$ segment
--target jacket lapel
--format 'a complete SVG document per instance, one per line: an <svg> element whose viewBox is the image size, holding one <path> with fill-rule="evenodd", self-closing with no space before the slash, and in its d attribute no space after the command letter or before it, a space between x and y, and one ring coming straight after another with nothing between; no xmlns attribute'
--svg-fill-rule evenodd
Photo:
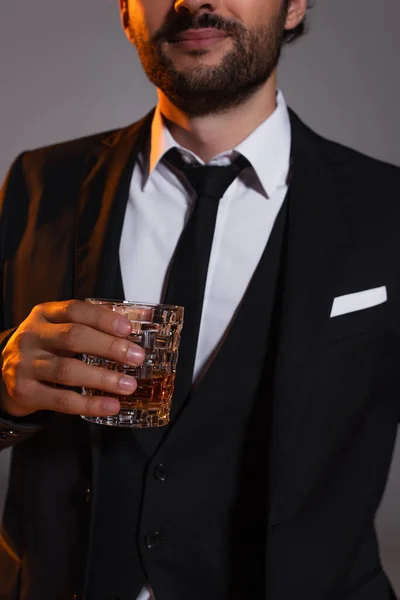
<svg viewBox="0 0 400 600"><path fill-rule="evenodd" d="M80 299L92 297L115 298L117 294L123 300L119 260L119 246L133 168L138 155L149 135L154 111L150 111L143 119L127 129L121 130L103 140L96 149L87 156L88 171L82 186L78 202L75 238L74 269L74 297ZM88 430L91 438L92 460L92 514L89 536L89 557L93 536L94 516L97 500L98 476L103 430L96 425L88 423Z"/></svg>
<svg viewBox="0 0 400 600"><path fill-rule="evenodd" d="M95 297L114 298L119 276L119 245L133 168L139 152L149 135L154 110L129 128L120 131L103 140L95 150L87 157L88 173L83 183L81 195L78 202L77 223L75 241L74 290L76 298Z"/></svg>
<svg viewBox="0 0 400 600"><path fill-rule="evenodd" d="M351 234L354 230L345 197L347 190L340 186L331 157L325 156L327 143L312 132L291 112L292 132L292 175L286 263L283 299L280 314L280 329L275 370L271 435L270 472L270 525L280 521L290 509L292 503L298 501L297 490L287 488L302 456L298 449L302 447L300 436L313 434L308 428L312 420L309 415L313 378L313 370L318 363L318 353L321 337L329 323L332 300L335 294L336 273L342 264L342 258L351 241Z"/></svg>

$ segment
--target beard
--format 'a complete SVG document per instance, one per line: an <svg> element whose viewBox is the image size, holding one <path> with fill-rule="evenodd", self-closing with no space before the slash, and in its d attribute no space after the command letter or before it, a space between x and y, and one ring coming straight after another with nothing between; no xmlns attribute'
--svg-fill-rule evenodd
<svg viewBox="0 0 400 600"><path fill-rule="evenodd" d="M176 21L159 32L149 41L144 29L131 27L131 36L135 43L140 61L149 80L164 93L171 103L188 115L195 117L221 113L241 105L247 100L270 78L279 61L284 36L287 7L285 2L282 11L267 23L249 30L236 21L223 20L218 16L206 13L195 19L190 16L177 16ZM190 29L202 29L211 27L227 32L233 42L233 48L225 54L218 64L212 66L201 63L201 57L209 53L204 49L186 51L189 55L200 58L194 67L178 70L173 61L164 51L164 44L173 39L177 34Z"/></svg>

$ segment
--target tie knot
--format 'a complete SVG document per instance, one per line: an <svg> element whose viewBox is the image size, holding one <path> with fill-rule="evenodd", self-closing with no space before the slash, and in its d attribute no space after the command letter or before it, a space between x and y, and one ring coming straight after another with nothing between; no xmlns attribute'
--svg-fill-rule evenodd
<svg viewBox="0 0 400 600"><path fill-rule="evenodd" d="M166 157L169 162L183 172L196 192L198 197L203 196L207 196L220 200L228 188L244 168L249 167L249 163L246 158L240 155L235 161L228 166L191 165L184 162L177 148L173 148L167 153Z"/></svg>

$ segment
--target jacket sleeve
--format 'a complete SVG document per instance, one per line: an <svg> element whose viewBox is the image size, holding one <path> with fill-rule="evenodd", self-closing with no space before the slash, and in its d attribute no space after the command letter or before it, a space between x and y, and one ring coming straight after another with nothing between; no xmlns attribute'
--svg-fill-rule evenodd
<svg viewBox="0 0 400 600"><path fill-rule="evenodd" d="M1 366L1 352L14 332L16 328L5 330L4 315L4 270L6 251L7 235L11 235L15 224L12 214L19 213L15 210L21 202L26 201L26 191L22 166L23 153L16 160L10 169L0 192L0 368ZM0 451L22 441L43 427L48 421L52 413L45 411L21 418L13 417L1 411L1 402L0 405ZM0 391L3 386L0 378Z"/></svg>

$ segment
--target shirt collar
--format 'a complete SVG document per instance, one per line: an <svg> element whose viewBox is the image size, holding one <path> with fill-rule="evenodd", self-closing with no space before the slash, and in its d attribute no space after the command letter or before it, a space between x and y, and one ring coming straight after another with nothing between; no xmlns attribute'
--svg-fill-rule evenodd
<svg viewBox="0 0 400 600"><path fill-rule="evenodd" d="M271 196L279 186L286 185L290 165L291 131L290 120L286 102L281 91L277 92L277 107L270 117L263 122L244 140L234 148L216 156L207 164L222 165L227 165L239 154L243 155L251 164L267 196ZM150 144L147 166L144 172L142 189L145 190L147 182L158 167L164 155L173 147L178 147L185 161L205 164L196 154L178 144L174 139L165 123L158 104L152 122Z"/></svg>

